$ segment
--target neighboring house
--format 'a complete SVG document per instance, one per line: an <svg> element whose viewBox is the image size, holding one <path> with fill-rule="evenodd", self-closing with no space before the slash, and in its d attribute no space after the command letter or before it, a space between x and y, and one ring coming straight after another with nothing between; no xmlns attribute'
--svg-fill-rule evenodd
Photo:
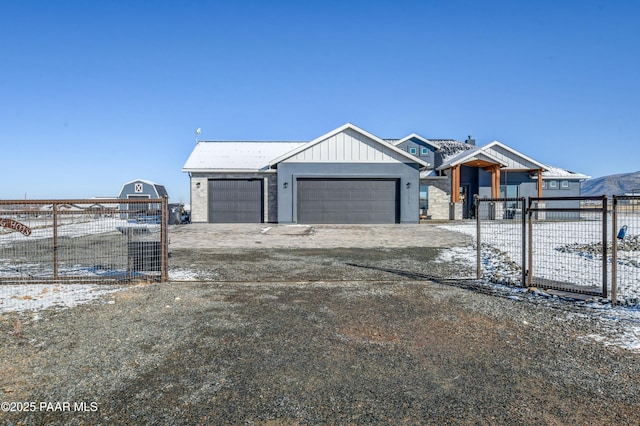
<svg viewBox="0 0 640 426"><path fill-rule="evenodd" d="M544 165L497 141L478 148L470 137L465 143L446 139L429 139L413 134L401 139L382 139L352 124L348 123L310 142L236 142L224 141L198 142L182 170L190 175L192 222L365 223L416 223L421 219L460 219L474 217L473 196L477 194L481 197L572 196L580 194L580 184L587 176Z"/></svg>

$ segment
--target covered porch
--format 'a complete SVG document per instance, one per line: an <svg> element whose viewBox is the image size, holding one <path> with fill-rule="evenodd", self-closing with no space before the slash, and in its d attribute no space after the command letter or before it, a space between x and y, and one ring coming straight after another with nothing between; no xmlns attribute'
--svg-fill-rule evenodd
<svg viewBox="0 0 640 426"><path fill-rule="evenodd" d="M527 158L514 151L508 151L509 156L504 155L504 150L500 153L493 152L484 147L464 152L450 159L439 167L439 170L450 176L450 219L455 220L475 217L474 206L474 197L479 196L486 198L514 198L519 196L520 181L516 179L508 183L507 176L515 176L525 174L529 183L534 178L537 182L536 186L538 198L542 196L542 174L545 169L543 165ZM485 178L488 173L489 179Z"/></svg>

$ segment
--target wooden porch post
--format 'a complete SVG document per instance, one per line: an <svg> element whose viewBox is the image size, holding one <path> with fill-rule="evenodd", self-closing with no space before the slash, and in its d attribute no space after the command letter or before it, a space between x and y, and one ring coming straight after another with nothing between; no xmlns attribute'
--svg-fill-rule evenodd
<svg viewBox="0 0 640 426"><path fill-rule="evenodd" d="M451 202L455 203L460 201L460 165L456 165L451 168L452 172L451 177Z"/></svg>
<svg viewBox="0 0 640 426"><path fill-rule="evenodd" d="M501 166L497 165L493 167L492 166L491 173L492 177L491 194L491 198L499 198L500 196L500 167Z"/></svg>
<svg viewBox="0 0 640 426"><path fill-rule="evenodd" d="M539 169L537 172L537 197L540 198L542 197L542 169Z"/></svg>

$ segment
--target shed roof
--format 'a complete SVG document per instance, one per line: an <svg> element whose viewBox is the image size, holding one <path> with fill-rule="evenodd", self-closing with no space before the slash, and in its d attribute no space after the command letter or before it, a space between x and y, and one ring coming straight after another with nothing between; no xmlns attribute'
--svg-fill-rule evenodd
<svg viewBox="0 0 640 426"><path fill-rule="evenodd" d="M123 192L125 187L130 184L134 183L139 182L152 186L155 190L158 196L161 197L168 196L166 189L163 185L148 180L142 179L135 179L130 181L123 184L119 192L121 196Z"/></svg>

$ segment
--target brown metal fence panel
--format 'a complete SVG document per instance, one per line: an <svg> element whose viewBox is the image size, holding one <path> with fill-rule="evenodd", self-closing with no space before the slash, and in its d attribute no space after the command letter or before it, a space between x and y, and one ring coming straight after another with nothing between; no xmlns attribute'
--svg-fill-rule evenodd
<svg viewBox="0 0 640 426"><path fill-rule="evenodd" d="M495 199L481 198L476 198L477 240L477 278L500 284L521 286L525 283L526 262L525 239L525 198L499 198Z"/></svg>
<svg viewBox="0 0 640 426"><path fill-rule="evenodd" d="M0 283L104 283L142 281L167 281L167 230L168 214L167 198L140 201L119 199L0 201Z"/></svg>
<svg viewBox="0 0 640 426"><path fill-rule="evenodd" d="M613 302L619 301L637 306L640 299L640 196L614 196L612 202L613 207L612 220L612 281L613 285L611 298Z"/></svg>

